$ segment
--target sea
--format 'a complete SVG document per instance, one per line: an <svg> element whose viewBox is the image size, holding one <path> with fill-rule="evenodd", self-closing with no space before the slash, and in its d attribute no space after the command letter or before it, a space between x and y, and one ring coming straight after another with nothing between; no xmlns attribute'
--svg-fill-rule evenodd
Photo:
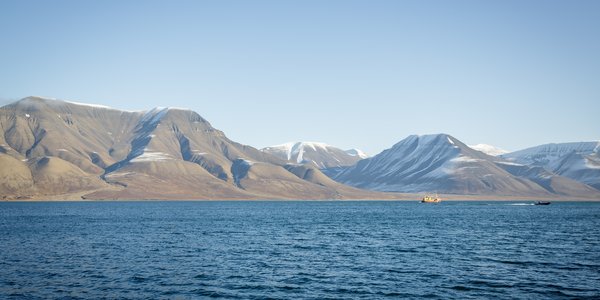
<svg viewBox="0 0 600 300"><path fill-rule="evenodd" d="M537 206L528 201L505 202L461 201L435 204L395 201L250 201L195 202L173 201L118 202L0 202L0 299L202 299L211 298L234 299L600 299L600 203L570 202L555 202L547 206Z"/></svg>

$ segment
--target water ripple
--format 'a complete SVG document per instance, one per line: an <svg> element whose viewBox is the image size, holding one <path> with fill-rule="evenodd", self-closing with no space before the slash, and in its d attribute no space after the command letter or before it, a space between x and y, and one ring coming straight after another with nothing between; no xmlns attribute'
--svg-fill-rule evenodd
<svg viewBox="0 0 600 300"><path fill-rule="evenodd" d="M397 202L101 202L77 203L0 203L0 299L154 299L198 299L211 298L234 299L463 299L600 298L600 203L557 203L543 209L522 203L459 202L434 206Z"/></svg>

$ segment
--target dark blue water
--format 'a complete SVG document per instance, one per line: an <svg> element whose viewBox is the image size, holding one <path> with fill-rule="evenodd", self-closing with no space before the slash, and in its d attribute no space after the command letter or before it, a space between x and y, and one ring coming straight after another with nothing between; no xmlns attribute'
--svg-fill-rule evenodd
<svg viewBox="0 0 600 300"><path fill-rule="evenodd" d="M0 203L0 299L70 298L193 299L212 297L252 299L316 299L439 298L443 299L518 298L600 298L600 203L554 203L549 206L511 205L516 203L472 202L447 202L436 205L400 202L64 202L60 203Z"/></svg>

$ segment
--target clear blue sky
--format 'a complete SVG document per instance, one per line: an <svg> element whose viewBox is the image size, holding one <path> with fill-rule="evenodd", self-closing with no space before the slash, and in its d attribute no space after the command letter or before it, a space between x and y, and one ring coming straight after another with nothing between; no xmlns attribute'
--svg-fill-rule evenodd
<svg viewBox="0 0 600 300"><path fill-rule="evenodd" d="M3 103L34 95L101 104L129 110L141 110L159 106L187 107L195 110L234 140L257 147L298 140L319 141L345 148L358 147L373 155L411 134L448 133L469 144L486 143L513 150L544 143L600 139L600 1L306 1L4 1L0 2L0 98Z"/></svg>

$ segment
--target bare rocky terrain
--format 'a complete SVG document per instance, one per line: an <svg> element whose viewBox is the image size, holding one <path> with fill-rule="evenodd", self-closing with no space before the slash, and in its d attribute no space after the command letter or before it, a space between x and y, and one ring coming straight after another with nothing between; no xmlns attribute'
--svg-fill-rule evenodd
<svg viewBox="0 0 600 300"><path fill-rule="evenodd" d="M161 108L138 112L128 112L107 107L36 97L29 97L0 108L0 200L38 200L117 199L145 200L156 199L199 200L326 199L418 199L425 192L439 192L449 199L600 199L600 192L589 184L573 180L579 173L563 171L570 177L562 176L539 166L521 164L473 150L450 135L412 136L370 159L358 150L344 151L324 144L298 143L283 147L260 150L232 141L193 110ZM580 176L592 181L589 172ZM597 159L597 153L585 159ZM568 170L563 162L560 170Z"/></svg>
<svg viewBox="0 0 600 300"><path fill-rule="evenodd" d="M361 199L365 198L388 199L399 198L403 195L360 190L340 184L326 177L316 167L291 165L286 161L252 147L233 142L199 115L191 110L158 108L143 112L128 112L105 107L34 97L30 97L0 108L0 194L5 199L53 199L57 197L85 199Z"/></svg>

